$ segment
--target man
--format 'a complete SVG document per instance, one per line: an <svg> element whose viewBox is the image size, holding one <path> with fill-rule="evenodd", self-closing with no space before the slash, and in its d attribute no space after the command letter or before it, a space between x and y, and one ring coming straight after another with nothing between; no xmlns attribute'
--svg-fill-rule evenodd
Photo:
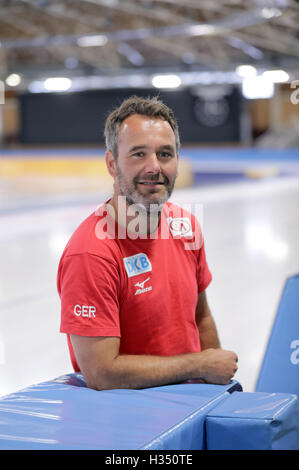
<svg viewBox="0 0 299 470"><path fill-rule="evenodd" d="M215 324L208 305L205 290L211 280L211 274L207 265L200 227L194 216L167 202L173 190L178 170L179 133L177 123L171 110L156 98L150 99L131 97L109 115L105 126L107 168L114 181L113 197L86 219L73 234L61 258L58 273L58 289L62 303L61 332L66 333L74 370L83 372L88 387L98 390L118 388L142 388L198 379L208 383L227 384L237 371L237 357L235 353L221 349Z"/></svg>

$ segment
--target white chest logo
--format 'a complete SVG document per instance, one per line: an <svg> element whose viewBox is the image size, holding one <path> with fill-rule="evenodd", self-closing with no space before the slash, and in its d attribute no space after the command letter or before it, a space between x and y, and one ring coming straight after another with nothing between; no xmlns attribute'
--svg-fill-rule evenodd
<svg viewBox="0 0 299 470"><path fill-rule="evenodd" d="M173 236L179 236L188 237L193 236L192 227L190 219L186 217L178 218L167 217L167 221L168 225L171 232Z"/></svg>
<svg viewBox="0 0 299 470"><path fill-rule="evenodd" d="M147 278L147 279L142 282L138 282L134 285L137 287L140 287L142 289L144 288L144 284L149 281L150 277Z"/></svg>
<svg viewBox="0 0 299 470"><path fill-rule="evenodd" d="M138 295L152 290L152 286L150 286L144 287L145 283L149 281L150 279L150 277L149 277L142 282L137 282L135 285L135 287L139 287L135 293L135 295Z"/></svg>

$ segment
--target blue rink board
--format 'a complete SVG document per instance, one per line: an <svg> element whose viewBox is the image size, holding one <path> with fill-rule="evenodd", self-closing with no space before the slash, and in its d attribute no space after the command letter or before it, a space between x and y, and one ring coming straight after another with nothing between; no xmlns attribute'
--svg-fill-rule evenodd
<svg viewBox="0 0 299 470"><path fill-rule="evenodd" d="M227 386L192 383L186 383L136 390L125 389L100 391L88 389L81 374L69 374L51 381L31 386L18 392L0 398L0 450L98 450L198 450L216 448L219 442L227 442L227 437L231 436L236 449L242 448L241 432L247 439L249 449L299 449L299 435L298 400L296 396L286 394L282 397L277 394L263 394L263 401L257 399L261 394L243 392L239 382L233 381ZM216 429L210 429L211 422Z"/></svg>
<svg viewBox="0 0 299 470"><path fill-rule="evenodd" d="M264 357L256 386L256 392L272 392L293 393L299 396L299 273L287 279L283 291Z"/></svg>

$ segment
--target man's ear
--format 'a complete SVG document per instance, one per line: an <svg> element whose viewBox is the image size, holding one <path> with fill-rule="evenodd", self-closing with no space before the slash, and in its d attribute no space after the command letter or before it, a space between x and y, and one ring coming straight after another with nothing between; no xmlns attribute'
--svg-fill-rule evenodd
<svg viewBox="0 0 299 470"><path fill-rule="evenodd" d="M107 169L110 175L114 178L115 178L117 174L116 171L116 164L115 159L111 151L109 150L107 150L105 156L106 163Z"/></svg>

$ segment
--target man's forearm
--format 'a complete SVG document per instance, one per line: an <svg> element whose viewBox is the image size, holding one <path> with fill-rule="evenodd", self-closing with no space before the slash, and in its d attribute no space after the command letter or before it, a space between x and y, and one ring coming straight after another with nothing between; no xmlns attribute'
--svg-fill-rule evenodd
<svg viewBox="0 0 299 470"><path fill-rule="evenodd" d="M189 379L202 379L208 383L227 384L237 370L237 357L235 353L217 348L209 348L201 351L170 356L138 355L131 355L119 354L119 339L112 337L85 337L72 335L71 340L80 369L85 378L87 386L96 390L101 390L121 388L130 388L134 389L152 387L182 382Z"/></svg>
<svg viewBox="0 0 299 470"><path fill-rule="evenodd" d="M181 382L189 379L202 378L206 383L223 384L227 384L236 372L237 368L237 357L235 353L219 349L207 349L201 352L197 352L165 357L137 355L119 355L115 357L108 367L107 366L103 372L103 368L99 368L95 384L91 387L100 390L120 388L130 388L134 389L165 385Z"/></svg>
<svg viewBox="0 0 299 470"><path fill-rule="evenodd" d="M99 371L96 388L99 390L115 388L132 388L136 389L169 384L180 382L189 379L197 378L200 373L200 361L201 363L200 353L187 353L182 355L168 356L134 355L118 355L112 362L109 368L109 371L103 372L102 367Z"/></svg>

